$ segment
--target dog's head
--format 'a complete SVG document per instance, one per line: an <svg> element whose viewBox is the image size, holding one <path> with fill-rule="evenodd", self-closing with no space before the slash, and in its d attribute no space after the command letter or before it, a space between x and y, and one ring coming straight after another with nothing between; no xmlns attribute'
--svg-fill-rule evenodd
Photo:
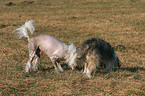
<svg viewBox="0 0 145 96"><path fill-rule="evenodd" d="M82 44L77 50L76 62L77 64L77 69L82 69L83 65L83 63L84 63L86 59L86 55L89 48L89 46L87 45Z"/></svg>
<svg viewBox="0 0 145 96"><path fill-rule="evenodd" d="M86 45L82 44L77 50L77 58L80 59L84 57L87 52L89 48L89 45Z"/></svg>
<svg viewBox="0 0 145 96"><path fill-rule="evenodd" d="M76 48L73 43L68 46L68 51L65 57L66 61L68 64L72 69L72 71L77 64L76 61L77 51L76 53Z"/></svg>

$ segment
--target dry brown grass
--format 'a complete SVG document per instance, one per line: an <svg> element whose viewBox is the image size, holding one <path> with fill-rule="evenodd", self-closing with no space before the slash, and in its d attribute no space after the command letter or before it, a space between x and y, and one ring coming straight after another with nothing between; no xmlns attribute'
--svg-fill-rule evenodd
<svg viewBox="0 0 145 96"><path fill-rule="evenodd" d="M145 41L145 0L32 0L35 2L30 2L30 0L25 1L23 0L0 0L0 55L0 95L7 96L19 95L17 96L26 95L78 95L82 96L107 95L122 95L145 96ZM64 43L69 44L69 42L73 42L77 47L85 40L91 37L98 37L103 39L109 42L115 48L118 55L122 63L122 68L113 72L106 74L97 71L93 73L93 78L89 79L80 71L78 70L73 71L67 68L64 68L66 71L58 75L54 70L53 66L45 54L41 57L38 66L40 70L39 72L32 72L28 74L24 73L25 64L28 59L28 54L27 39L17 40L12 32L17 28L21 26L26 21L32 19L35 21L36 30L34 35L39 34L48 34L54 36L59 39ZM126 48L118 48L117 45L121 45ZM12 2L11 4L8 2Z"/></svg>

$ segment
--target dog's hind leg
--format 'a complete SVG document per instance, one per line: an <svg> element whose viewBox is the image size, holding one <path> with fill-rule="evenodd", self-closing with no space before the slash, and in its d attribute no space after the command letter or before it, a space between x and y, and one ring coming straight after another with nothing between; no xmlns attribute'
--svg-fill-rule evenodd
<svg viewBox="0 0 145 96"><path fill-rule="evenodd" d="M112 61L108 61L107 65L106 63L106 69L105 67L104 72L112 72L112 68L113 68L115 62L113 61L115 60L110 60Z"/></svg>
<svg viewBox="0 0 145 96"><path fill-rule="evenodd" d="M25 68L25 72L29 72L29 70L31 66L31 62L33 58L35 55L35 51L32 51L29 55L29 59L27 63Z"/></svg>
<svg viewBox="0 0 145 96"><path fill-rule="evenodd" d="M37 65L39 58L36 54L35 56L32 63L33 65L32 69L35 71L39 70L38 69Z"/></svg>
<svg viewBox="0 0 145 96"><path fill-rule="evenodd" d="M39 70L38 69L37 64L39 59L41 55L41 51L42 52L38 47L37 50L35 54L35 56L32 63L33 65L32 69L35 71Z"/></svg>

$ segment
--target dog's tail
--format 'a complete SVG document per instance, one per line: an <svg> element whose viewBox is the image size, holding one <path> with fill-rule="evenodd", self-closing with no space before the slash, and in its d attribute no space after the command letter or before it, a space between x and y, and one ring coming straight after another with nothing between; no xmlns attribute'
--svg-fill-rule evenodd
<svg viewBox="0 0 145 96"><path fill-rule="evenodd" d="M20 38L24 37L28 38L29 41L29 36L27 31L28 31L32 34L33 34L35 30L34 25L33 27L34 21L32 20L28 20L30 21L25 22L24 26L23 24L20 28L17 28L14 32L13 30L13 34L15 32L21 36L17 39L22 39Z"/></svg>

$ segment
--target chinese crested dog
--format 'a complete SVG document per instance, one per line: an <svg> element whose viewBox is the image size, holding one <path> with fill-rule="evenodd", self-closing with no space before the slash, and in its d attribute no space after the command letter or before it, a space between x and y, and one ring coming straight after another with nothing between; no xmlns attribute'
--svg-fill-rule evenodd
<svg viewBox="0 0 145 96"><path fill-rule="evenodd" d="M33 34L35 30L34 25L33 27L34 21L32 20L26 22L24 22L26 23L19 28L14 31L15 32L21 36L17 39L19 39L23 37L29 38L28 39L29 56L29 59L27 63L26 62L25 72L29 72L29 70L31 67L31 62L33 65L32 69L35 70L37 70L37 64L38 60L40 57L42 52L45 52L48 56L52 62L52 63L54 66L57 73L61 72L59 71L63 72L63 68L61 66L58 61L61 59L64 59L66 62L72 69L73 71L73 67L76 66L76 61L75 63L76 57L76 48L73 44L67 45L63 43L59 40L52 36L48 35L41 34L39 35L34 36L30 38L28 34L28 30L31 34Z"/></svg>
<svg viewBox="0 0 145 96"><path fill-rule="evenodd" d="M80 64L84 63L84 72L82 73L86 73L86 74L90 79L91 77L91 75L92 71L96 69L97 68L95 67L104 69L104 72L111 72L113 67L118 67L120 68L119 60L116 54L110 44L103 40L98 38L91 38L83 42L81 46L78 48L77 57L77 62Z"/></svg>

